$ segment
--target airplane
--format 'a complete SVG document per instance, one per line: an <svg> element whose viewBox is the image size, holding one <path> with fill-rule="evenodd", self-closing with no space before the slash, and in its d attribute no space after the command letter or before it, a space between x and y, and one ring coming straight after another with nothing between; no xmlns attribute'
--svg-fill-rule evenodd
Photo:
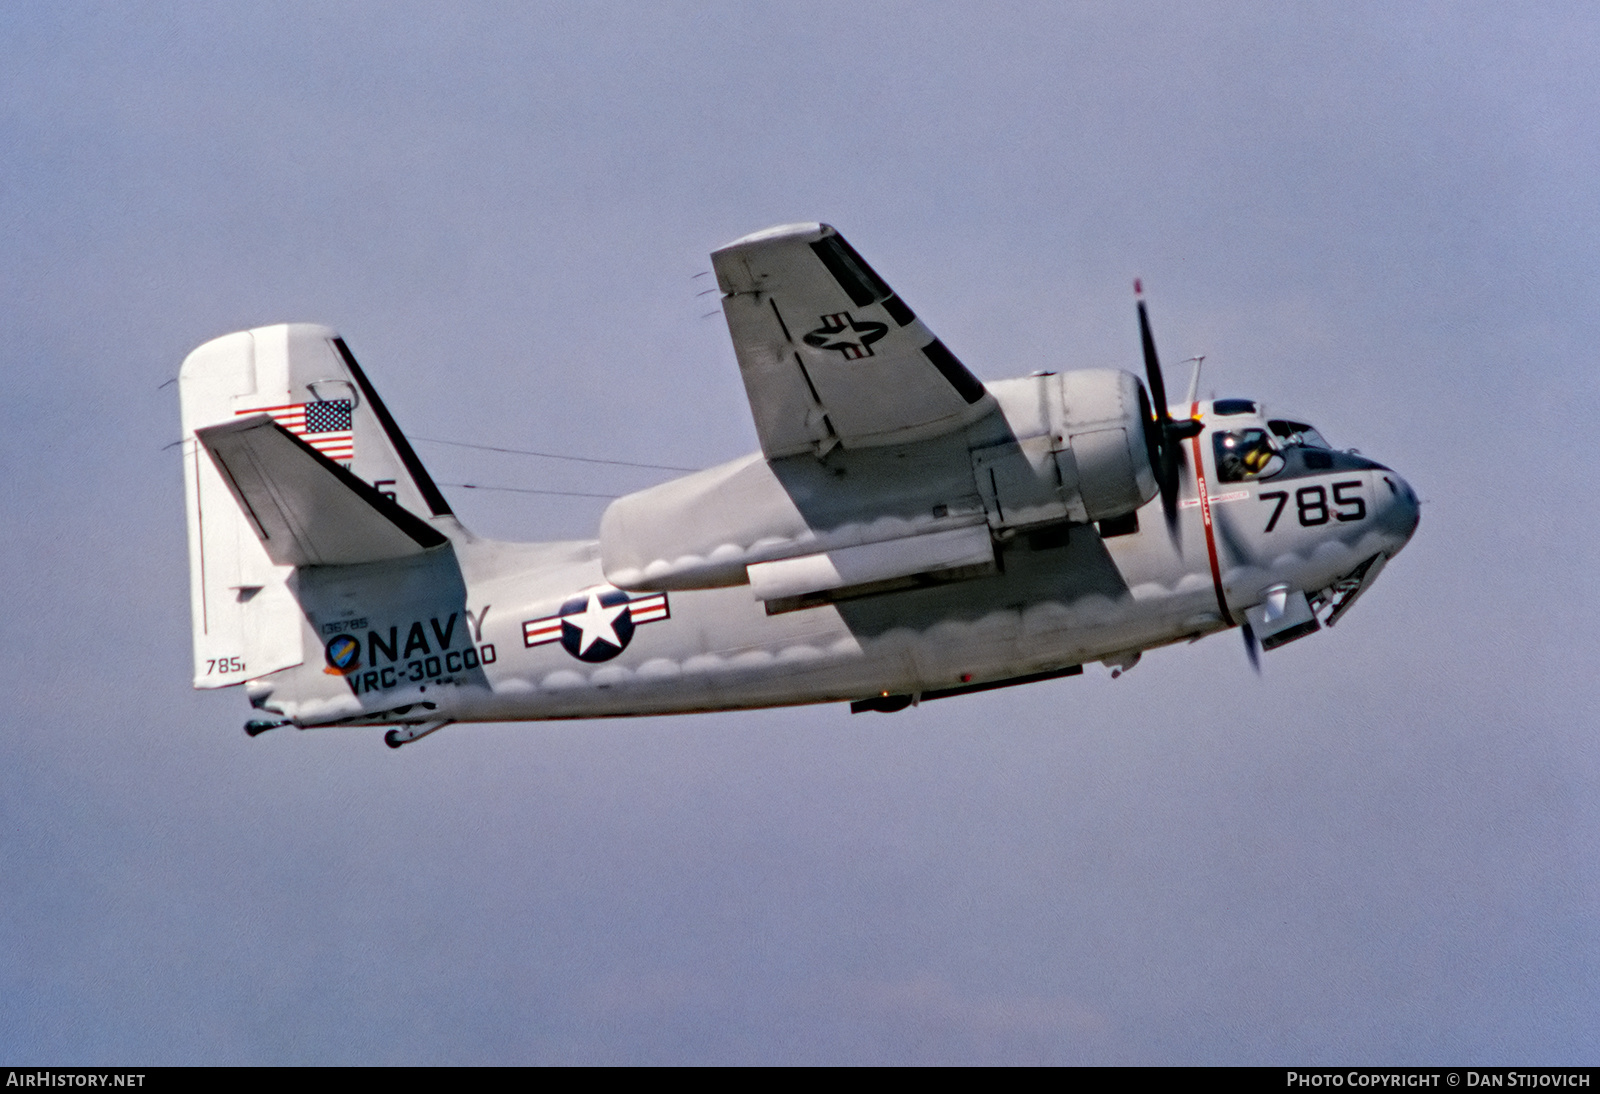
<svg viewBox="0 0 1600 1094"><path fill-rule="evenodd" d="M892 713L928 701L1079 674L1094 661L1121 675L1147 651L1239 627L1251 659L1337 623L1411 538L1420 517L1416 493L1393 469L1330 444L1304 419L1272 416L1254 399L1197 397L1198 365L1187 401L1170 407L1143 296L1135 285L1145 377L1101 367L981 382L831 225L812 223L778 226L733 241L710 256L761 451L615 499L591 541L517 543L482 540L463 527L342 338L326 326L286 323L210 340L185 358L180 379L196 689L240 686L262 717L245 725L251 737L274 727L381 727L394 749L455 723L617 717L849 702L851 711Z"/></svg>

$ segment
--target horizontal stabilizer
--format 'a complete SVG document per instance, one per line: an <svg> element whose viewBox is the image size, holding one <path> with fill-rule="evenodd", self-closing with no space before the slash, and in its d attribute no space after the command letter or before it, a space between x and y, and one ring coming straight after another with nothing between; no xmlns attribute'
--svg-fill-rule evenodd
<svg viewBox="0 0 1600 1094"><path fill-rule="evenodd" d="M448 542L443 534L289 432L264 413L196 430L196 434L247 517L273 564L298 566L356 564L415 555Z"/></svg>

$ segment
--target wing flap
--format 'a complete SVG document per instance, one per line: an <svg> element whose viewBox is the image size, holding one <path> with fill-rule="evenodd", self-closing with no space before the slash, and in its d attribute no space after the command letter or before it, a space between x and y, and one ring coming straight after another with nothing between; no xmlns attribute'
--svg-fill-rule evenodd
<svg viewBox="0 0 1600 1094"><path fill-rule="evenodd" d="M925 440L957 429L992 411L995 404L980 382L831 226L820 224L787 225L745 237L712 253L727 320L765 455L775 458L811 451L823 453L836 444L860 448Z"/></svg>
<svg viewBox="0 0 1600 1094"><path fill-rule="evenodd" d="M273 563L297 566L355 564L411 556L448 542L444 535L290 433L264 413L197 430L195 434L218 469Z"/></svg>

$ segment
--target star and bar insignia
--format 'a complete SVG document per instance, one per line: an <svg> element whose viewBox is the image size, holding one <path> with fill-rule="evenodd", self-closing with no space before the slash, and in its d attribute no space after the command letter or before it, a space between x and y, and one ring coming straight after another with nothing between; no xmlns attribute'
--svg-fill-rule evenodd
<svg viewBox="0 0 1600 1094"><path fill-rule="evenodd" d="M523 622L524 645L530 648L559 641L569 654L585 662L601 662L615 657L627 647L637 626L670 618L667 593L658 593L635 597L613 586L595 586L566 600L556 615Z"/></svg>
<svg viewBox="0 0 1600 1094"><path fill-rule="evenodd" d="M873 356L872 344L885 336L888 329L886 324L853 318L848 312L819 316L822 326L804 335L803 341L810 346L827 350L838 350L847 359L853 360Z"/></svg>

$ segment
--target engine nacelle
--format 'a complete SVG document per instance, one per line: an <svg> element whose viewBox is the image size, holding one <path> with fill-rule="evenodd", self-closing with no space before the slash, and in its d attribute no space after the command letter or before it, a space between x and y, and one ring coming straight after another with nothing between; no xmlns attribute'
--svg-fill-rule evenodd
<svg viewBox="0 0 1600 1094"><path fill-rule="evenodd" d="M1010 428L1011 437L972 451L974 473L992 528L1011 528L1057 521L1085 523L1127 516L1158 493L1146 437L1149 409L1141 384L1133 375L1119 370L1099 369L1030 377L990 384Z"/></svg>
<svg viewBox="0 0 1600 1094"><path fill-rule="evenodd" d="M1062 447L1057 456L1065 495L1073 494L1073 473L1076 477L1076 492L1087 520L1098 521L1130 514L1157 495L1158 486L1150 458L1147 434L1150 410L1142 385L1132 374L1118 370L1084 370L1061 375Z"/></svg>

